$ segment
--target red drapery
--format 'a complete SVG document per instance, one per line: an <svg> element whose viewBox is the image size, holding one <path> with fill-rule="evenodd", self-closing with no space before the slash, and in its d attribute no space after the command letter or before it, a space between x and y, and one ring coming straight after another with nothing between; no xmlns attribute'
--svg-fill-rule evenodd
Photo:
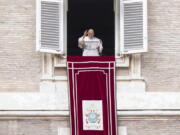
<svg viewBox="0 0 180 135"><path fill-rule="evenodd" d="M68 71L69 85L70 105L71 131L71 135L117 135L117 128L116 109L115 86L115 56L86 57L74 56L69 56L67 59Z"/></svg>

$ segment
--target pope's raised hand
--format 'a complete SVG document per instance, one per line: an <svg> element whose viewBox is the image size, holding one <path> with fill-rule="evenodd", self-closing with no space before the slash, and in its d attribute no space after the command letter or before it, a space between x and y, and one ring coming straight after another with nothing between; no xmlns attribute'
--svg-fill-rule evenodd
<svg viewBox="0 0 180 135"><path fill-rule="evenodd" d="M87 36L88 30L85 30L83 36L83 37Z"/></svg>

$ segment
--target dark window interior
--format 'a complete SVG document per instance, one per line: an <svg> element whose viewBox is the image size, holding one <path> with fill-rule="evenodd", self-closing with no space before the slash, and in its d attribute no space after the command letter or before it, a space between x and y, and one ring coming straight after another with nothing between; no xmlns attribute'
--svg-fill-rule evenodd
<svg viewBox="0 0 180 135"><path fill-rule="evenodd" d="M114 24L113 0L68 0L68 8L67 19L68 23L67 28L67 40L68 38L67 45L67 50L68 56L80 56L82 55L82 51L78 46L78 38L83 35L84 31L87 29L91 28L95 30L95 36L99 38L103 41L103 47L104 47L102 55L107 56L113 56L114 54L115 47Z"/></svg>

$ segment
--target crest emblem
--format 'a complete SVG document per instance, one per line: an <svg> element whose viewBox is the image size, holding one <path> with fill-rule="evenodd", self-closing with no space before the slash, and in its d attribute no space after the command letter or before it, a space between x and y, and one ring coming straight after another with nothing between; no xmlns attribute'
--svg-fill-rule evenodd
<svg viewBox="0 0 180 135"><path fill-rule="evenodd" d="M84 100L83 103L83 129L86 130L103 130L103 119L102 104L102 100Z"/></svg>
<svg viewBox="0 0 180 135"><path fill-rule="evenodd" d="M86 122L89 123L100 123L101 118L100 120L100 114L96 113L98 112L92 111L87 114L86 115Z"/></svg>

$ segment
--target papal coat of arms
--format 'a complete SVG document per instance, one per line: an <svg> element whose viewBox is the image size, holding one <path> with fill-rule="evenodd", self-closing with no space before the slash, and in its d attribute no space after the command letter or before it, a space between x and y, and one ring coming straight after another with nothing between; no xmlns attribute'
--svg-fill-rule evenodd
<svg viewBox="0 0 180 135"><path fill-rule="evenodd" d="M83 100L82 104L83 110L83 130L103 130L103 114L102 109L103 111L102 106L102 100Z"/></svg>

